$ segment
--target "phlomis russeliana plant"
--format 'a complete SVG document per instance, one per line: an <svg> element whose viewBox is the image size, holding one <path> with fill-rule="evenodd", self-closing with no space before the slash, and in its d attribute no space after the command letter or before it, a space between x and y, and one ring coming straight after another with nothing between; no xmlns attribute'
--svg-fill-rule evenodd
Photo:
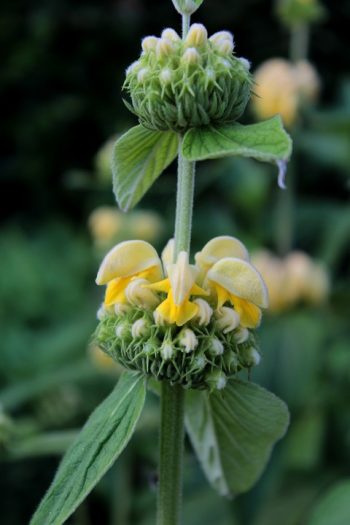
<svg viewBox="0 0 350 525"><path fill-rule="evenodd" d="M278 116L262 123L244 126L237 122L243 113L254 89L248 59L237 57L234 36L223 29L210 36L202 24L190 24L190 15L198 9L203 0L172 0L182 19L182 34L171 28L164 29L160 36L147 36L142 41L140 57L127 69L124 86L125 104L138 117L139 124L129 130L115 144L113 162L114 191L120 208L125 211L133 208L169 164L178 158L178 181L174 235L160 255L148 242L135 240L120 242L104 258L99 269L96 283L105 287L104 301L98 312L99 322L94 335L95 344L125 368L113 391L88 419L79 436L66 453L51 486L32 519L32 525L60 525L70 516L117 458L132 436L143 408L148 386L159 394L161 402L159 472L157 521L159 525L177 525L181 519L182 456L185 427L209 482L222 496L232 496L250 489L262 473L274 444L285 434L288 423L288 411L284 403L269 392L239 375L242 370L249 370L260 363L260 351L255 331L268 304L268 292L262 277L251 262L246 247L235 237L223 236L212 239L192 258L190 245L196 162L234 155L248 157L278 165L279 183L283 188L287 161L291 153L291 142Z"/></svg>

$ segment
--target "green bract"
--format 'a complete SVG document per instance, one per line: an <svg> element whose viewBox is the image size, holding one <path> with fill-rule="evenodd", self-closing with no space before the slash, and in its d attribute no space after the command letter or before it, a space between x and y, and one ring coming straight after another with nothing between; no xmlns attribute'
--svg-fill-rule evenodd
<svg viewBox="0 0 350 525"><path fill-rule="evenodd" d="M234 375L244 368L248 369L259 363L260 359L253 330L245 330L246 334L242 338L242 330L238 328L225 334L215 318L206 326L200 326L194 322L183 327L171 326L157 326L154 321L152 313L139 308L134 308L123 314L107 313L98 325L94 338L97 345L111 357L128 369L138 371L147 376L152 376L158 380L167 380L172 384L179 384L186 388L199 389L220 390L226 386L227 378ZM184 340L192 337L196 342L195 348L186 346ZM137 323L141 321L146 328L137 333Z"/></svg>
<svg viewBox="0 0 350 525"><path fill-rule="evenodd" d="M233 53L234 45L232 35L224 31L217 33L208 40L206 29L201 24L193 24L185 40L181 40L175 31L170 29L163 31L161 38L151 37L145 38L142 43L143 51L138 61L134 63L127 69L125 87L130 95L132 106L128 105L139 118L141 125L154 130L171 130L182 132L194 127L233 122L241 116L250 97L252 83L248 61L236 57Z"/></svg>

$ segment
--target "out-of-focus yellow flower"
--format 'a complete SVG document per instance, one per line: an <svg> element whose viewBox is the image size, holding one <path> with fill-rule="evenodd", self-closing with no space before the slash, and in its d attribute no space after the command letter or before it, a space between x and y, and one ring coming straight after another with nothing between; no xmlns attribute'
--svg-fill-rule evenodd
<svg viewBox="0 0 350 525"><path fill-rule="evenodd" d="M91 345L88 349L90 357L93 363L98 369L107 371L111 371L115 373L123 369L108 355L104 352L96 345Z"/></svg>
<svg viewBox="0 0 350 525"><path fill-rule="evenodd" d="M267 285L269 292L270 304L269 311L277 313L289 309L302 302L318 305L325 301L329 293L330 285L328 274L322 266L316 263L306 253L294 251L283 259L277 257L266 251L256 253L253 257L253 261L255 265L261 273Z"/></svg>
<svg viewBox="0 0 350 525"><path fill-rule="evenodd" d="M107 246L120 235L123 227L123 216L116 208L107 206L102 206L95 209L91 214L88 220L88 225L93 238L97 245L103 246Z"/></svg>
<svg viewBox="0 0 350 525"><path fill-rule="evenodd" d="M264 62L257 70L254 75L256 84L254 91L256 95L252 100L254 111L259 119L266 119L278 114L280 114L286 126L291 127L297 119L299 110L303 101L312 102L316 100L320 87L319 78L316 71L310 63L306 61L302 61L294 64L284 59L275 58Z"/></svg>
<svg viewBox="0 0 350 525"><path fill-rule="evenodd" d="M192 295L201 296L209 295L206 291L199 287L195 282L198 272L194 266L189 264L188 252L179 252L178 258L176 263L167 265L167 269L168 277L161 281L147 286L153 290L167 293L167 298L157 307L156 311L160 317L170 324L174 324L182 326L197 315L200 307L195 303L189 300Z"/></svg>
<svg viewBox="0 0 350 525"><path fill-rule="evenodd" d="M97 173L99 179L104 183L111 183L112 178L112 174L111 165L114 147L118 136L113 136L104 144L97 153L95 159L95 166Z"/></svg>
<svg viewBox="0 0 350 525"><path fill-rule="evenodd" d="M153 242L159 239L164 230L164 226L160 216L156 212L145 210L132 212L127 218L127 223L128 229L130 236L138 239L142 239L149 242Z"/></svg>
<svg viewBox="0 0 350 525"><path fill-rule="evenodd" d="M126 289L131 281L137 278L141 279L145 279L150 282L159 281L162 277L162 273L161 262L154 248L148 242L135 240L133 241L126 241L118 244L106 255L102 262L95 282L99 285L107 284L104 305L107 307L118 303L127 304Z"/></svg>
<svg viewBox="0 0 350 525"><path fill-rule="evenodd" d="M298 92L301 98L309 102L315 102L318 97L320 89L320 79L318 74L315 68L308 61L304 60L295 64L294 68L296 81L298 88Z"/></svg>
<svg viewBox="0 0 350 525"><path fill-rule="evenodd" d="M261 308L266 308L268 305L268 293L264 282L261 276L251 263L242 259L234 258L223 258L214 264L207 274L206 280L215 290L217 297L217 308L219 309L227 302L231 303L240 318L241 327L254 328L259 325L261 318Z"/></svg>

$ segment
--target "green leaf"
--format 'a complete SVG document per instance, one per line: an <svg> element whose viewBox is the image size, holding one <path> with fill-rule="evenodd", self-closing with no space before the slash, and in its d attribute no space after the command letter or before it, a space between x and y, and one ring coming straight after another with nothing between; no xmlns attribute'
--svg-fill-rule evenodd
<svg viewBox="0 0 350 525"><path fill-rule="evenodd" d="M230 496L249 490L261 475L267 463L273 446L285 433L289 422L289 414L285 403L268 391L253 383L235 380L231 380L223 391L219 391L212 394L196 391L191 391L187 394L186 403L186 425L190 438L207 478L214 488L222 495Z"/></svg>
<svg viewBox="0 0 350 525"><path fill-rule="evenodd" d="M350 522L350 479L346 479L338 483L330 489L326 495L322 498L314 510L308 523L308 525L348 525Z"/></svg>
<svg viewBox="0 0 350 525"><path fill-rule="evenodd" d="M77 438L68 450L61 463L52 484L32 519L29 525L59 525L63 524L111 466L126 446L132 435L144 405L146 388L142 376L131 373L124 373L113 391L91 415Z"/></svg>
<svg viewBox="0 0 350 525"><path fill-rule="evenodd" d="M218 127L198 128L194 128L188 131L185 135L182 148L183 154L186 159L192 161L196 161L231 156L236 156L251 157L260 161L277 163L279 161L285 161L289 159L292 149L292 143L290 138L284 129L280 117L276 116L271 119L261 123L246 126L236 123Z"/></svg>
<svg viewBox="0 0 350 525"><path fill-rule="evenodd" d="M140 200L167 166L175 159L178 149L178 135L172 131L152 131L140 125L132 128L119 139L117 141L115 145L112 164L113 180L113 188L118 204L123 211L127 211L134 207Z"/></svg>

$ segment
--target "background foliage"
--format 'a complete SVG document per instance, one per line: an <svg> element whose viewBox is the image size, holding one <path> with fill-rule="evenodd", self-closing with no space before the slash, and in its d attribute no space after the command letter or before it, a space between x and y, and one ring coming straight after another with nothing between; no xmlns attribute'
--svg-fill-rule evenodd
<svg viewBox="0 0 350 525"><path fill-rule="evenodd" d="M1 154L0 322L1 326L0 397L0 453L2 475L0 482L2 518L7 525L18 525L27 522L54 474L60 456L92 410L114 386L119 370L88 344L101 294L94 285L95 270L107 244L91 238L91 212L99 205L114 205L106 151L96 154L107 140L137 123L122 103L120 92L125 67L138 56L141 36L159 32L165 26L179 27L179 18L169 2L138 0L104 1L41 0L12 2L4 0L1 7L1 60L0 89L2 101ZM198 171L194 229L194 249L198 249L212 236L229 233L242 239L253 251L263 247L279 251L281 227L287 221L293 233L291 248L302 250L325 264L331 276L331 292L327 304L317 306L301 304L279 314L267 315L260 333L263 361L252 377L288 402L293 417L288 436L278 447L263 478L250 493L233 501L222 500L208 487L189 447L186 459L185 524L275 525L283 520L286 525L318 525L331 507L327 525L349 523L349 499L350 424L349 269L350 79L350 57L347 51L348 27L340 22L350 17L350 0L327 1L325 19L312 29L310 56L322 79L321 100L316 108L306 110L293 132L295 151L288 184L295 186L296 199L287 220L282 214L284 196L277 187L274 168L241 159L202 162ZM102 523L153 523L158 405L156 398L150 398L130 447L70 520L75 525ZM239 54L251 58L254 68L269 57L288 56L289 33L275 15L272 0L208 0L193 19L204 22L211 33L224 27L234 32ZM122 218L117 238L144 236L160 248L171 235L174 212L175 168L172 164L140 204L141 209L156 210L159 215L131 215ZM253 113L248 111L244 122L254 122Z"/></svg>

